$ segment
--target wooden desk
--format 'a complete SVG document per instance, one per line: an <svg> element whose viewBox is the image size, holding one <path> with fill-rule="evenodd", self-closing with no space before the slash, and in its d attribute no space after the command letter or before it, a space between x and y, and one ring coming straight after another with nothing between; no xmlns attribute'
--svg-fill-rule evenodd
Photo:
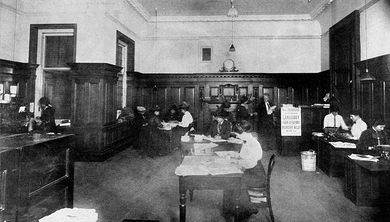
<svg viewBox="0 0 390 222"><path fill-rule="evenodd" d="M239 207L238 202L240 191L241 182L241 178L242 174L233 174L229 175L224 175L212 176L208 175L202 176L179 176L179 182L180 204L180 222L186 222L186 194L187 190L235 190L236 202L234 221L238 221L238 213Z"/></svg>
<svg viewBox="0 0 390 222"><path fill-rule="evenodd" d="M71 144L71 135L28 134L24 133L20 134L11 135L0 138L0 157L1 175L0 182L2 189L0 190L1 202L3 209L0 209L0 221L35 221L64 207L72 208L73 204L74 162Z"/></svg>
<svg viewBox="0 0 390 222"><path fill-rule="evenodd" d="M356 148L338 148L334 146L328 142L337 142L335 141L329 141L323 137L319 137L315 136L313 139L315 143L314 144L315 151L317 152L317 164L322 171L329 176L339 177L344 175L343 164L343 157L347 155L351 154L355 152L356 154Z"/></svg>
<svg viewBox="0 0 390 222"><path fill-rule="evenodd" d="M178 170L176 170L175 174L179 175L179 185L180 203L179 207L180 213L180 222L185 222L186 218L186 196L187 190L191 191L196 190L234 190L235 196L235 213L234 220L238 222L238 212L239 208L238 201L240 196L241 178L243 174L242 172L237 173L217 175L211 175L206 173L205 175L200 175L193 173L189 171L178 173ZM190 162L188 157L183 160L182 164L178 168L184 165L186 166L197 167L201 161L205 161L205 160L213 157L197 156L192 156ZM230 166L233 167L237 167L237 163L231 163Z"/></svg>
<svg viewBox="0 0 390 222"><path fill-rule="evenodd" d="M390 163L387 161L381 160L377 162L363 161L353 160L346 156L344 158L344 168L345 172L344 183L344 195L354 203L358 206L376 206L387 205L390 197Z"/></svg>
<svg viewBox="0 0 390 222"><path fill-rule="evenodd" d="M208 140L203 139L202 141L196 141L195 142L194 137L190 136L190 140L188 141L181 141L181 145L182 157L189 155L192 148L193 149L194 148L194 144L205 144L212 143ZM219 151L237 151L239 152L242 146L242 144L239 144L227 142L217 142L218 146L214 148L213 148L212 152Z"/></svg>

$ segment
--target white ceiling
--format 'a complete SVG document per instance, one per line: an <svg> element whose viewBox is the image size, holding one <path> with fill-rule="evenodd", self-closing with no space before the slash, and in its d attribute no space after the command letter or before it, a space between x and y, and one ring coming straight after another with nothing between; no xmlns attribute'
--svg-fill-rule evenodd
<svg viewBox="0 0 390 222"><path fill-rule="evenodd" d="M230 0L135 0L145 9L150 16L156 16L156 9L159 16L225 16L230 8ZM285 15L310 14L319 4L324 4L324 0L234 0L234 5L240 15Z"/></svg>

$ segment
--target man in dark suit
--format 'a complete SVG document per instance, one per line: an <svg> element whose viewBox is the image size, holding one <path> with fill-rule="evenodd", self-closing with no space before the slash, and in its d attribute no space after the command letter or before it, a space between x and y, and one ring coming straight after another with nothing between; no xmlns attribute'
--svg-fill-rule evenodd
<svg viewBox="0 0 390 222"><path fill-rule="evenodd" d="M255 114L256 115L257 113L258 119L258 123L259 139L262 146L264 150L273 149L275 148L276 144L276 138L275 125L273 119L274 109L275 111L276 106L274 106L270 100L269 95L268 93L264 94L263 100L259 105Z"/></svg>

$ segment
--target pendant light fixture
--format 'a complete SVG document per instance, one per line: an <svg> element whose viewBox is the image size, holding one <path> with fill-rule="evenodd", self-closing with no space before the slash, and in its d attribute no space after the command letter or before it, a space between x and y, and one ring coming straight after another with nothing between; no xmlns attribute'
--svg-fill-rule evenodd
<svg viewBox="0 0 390 222"><path fill-rule="evenodd" d="M376 79L375 77L370 74L368 67L368 41L367 24L367 13L368 7L367 9L367 4L366 0L365 1L365 33L366 37L365 42L366 42L365 47L365 55L366 59L365 64L365 69L363 73L360 77L360 81L375 81Z"/></svg>
<svg viewBox="0 0 390 222"><path fill-rule="evenodd" d="M234 18L237 17L238 17L238 13L233 4L234 0L230 0L231 6L228 12L227 17L231 18L232 20L232 43L229 49L229 52L235 52L235 48L233 43L234 27Z"/></svg>

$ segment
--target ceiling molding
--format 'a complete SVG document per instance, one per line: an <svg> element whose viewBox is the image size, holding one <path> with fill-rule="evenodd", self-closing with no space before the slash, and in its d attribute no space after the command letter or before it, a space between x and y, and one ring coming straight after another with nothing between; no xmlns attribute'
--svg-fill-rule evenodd
<svg viewBox="0 0 390 222"><path fill-rule="evenodd" d="M264 40L273 39L321 39L321 35L287 35L281 36L273 35L269 35L267 36L239 36L234 38L234 40L243 39L260 39ZM166 41L187 40L196 40L215 39L221 39L232 38L229 36L194 36L196 37L190 36L169 37L157 37L159 38L153 37L155 36L151 37L147 36L149 37L143 37L142 40L145 41L154 41L158 40L162 41Z"/></svg>
<svg viewBox="0 0 390 222"><path fill-rule="evenodd" d="M149 22L151 21L151 17L150 15L144 7L136 0L125 0L144 18L144 19Z"/></svg>
<svg viewBox="0 0 390 222"><path fill-rule="evenodd" d="M105 17L106 17L116 24L124 29L133 36L138 39L140 39L139 35L134 32L130 29L124 24L120 21L115 18L115 17L111 15L107 12L105 12Z"/></svg>
<svg viewBox="0 0 390 222"><path fill-rule="evenodd" d="M326 8L335 0L322 0L310 13L311 18L314 19Z"/></svg>
<svg viewBox="0 0 390 222"><path fill-rule="evenodd" d="M308 14L298 14L296 15L243 15L236 18L234 18L234 21L311 21L312 19L310 15ZM158 18L158 22L223 22L230 21L233 19L225 16L161 16L159 17ZM154 15L153 20L154 22L156 19Z"/></svg>
<svg viewBox="0 0 390 222"><path fill-rule="evenodd" d="M2 2L0 2L0 8L2 8L9 11L17 14L21 14L21 13L20 9L17 8L17 4L16 7L6 4Z"/></svg>
<svg viewBox="0 0 390 222"><path fill-rule="evenodd" d="M312 20L312 16L309 14L292 14L288 15L242 15L233 19L236 21L305 21ZM158 16L158 22L222 22L231 21L231 19L226 16ZM156 16L151 16L143 6L138 1L140 0L126 0L144 19L148 22L156 22Z"/></svg>

